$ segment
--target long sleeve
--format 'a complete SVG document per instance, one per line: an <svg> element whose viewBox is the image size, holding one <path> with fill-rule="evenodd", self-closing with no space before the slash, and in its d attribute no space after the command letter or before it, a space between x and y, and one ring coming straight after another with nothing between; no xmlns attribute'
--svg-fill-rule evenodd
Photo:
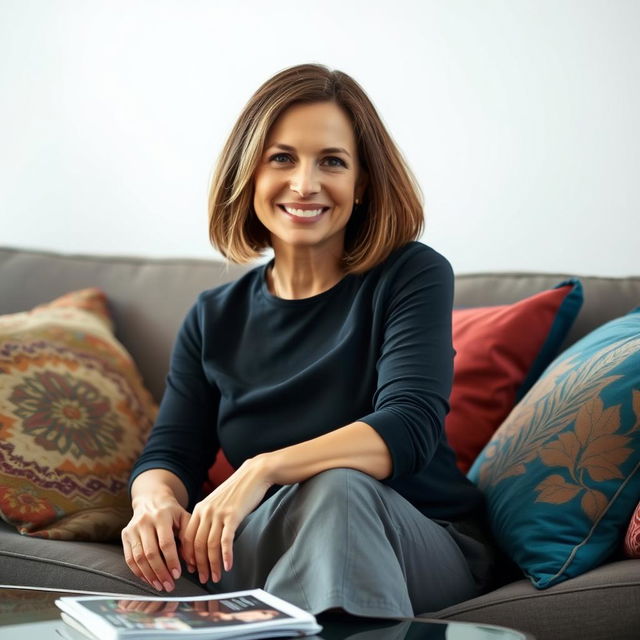
<svg viewBox="0 0 640 640"><path fill-rule="evenodd" d="M202 361L202 333L197 302L189 311L177 335L172 352L169 372L166 379L166 386L155 423L147 443L131 474L129 488L137 475L149 469L162 468L171 471L181 479L189 493L189 509L198 501L202 484L219 448L217 433L217 417L220 394L216 386L210 383L205 374Z"/></svg>
<svg viewBox="0 0 640 640"><path fill-rule="evenodd" d="M453 355L451 320L453 293L453 275L451 267L445 258L420 251L409 255L407 260L399 265L386 293L383 343L377 364L377 387L373 399L374 411L359 419L371 426L382 436L390 450L393 464L392 480L404 475L417 473L429 463L439 445L443 432L445 416L449 408L448 399L451 389L453 374Z"/></svg>

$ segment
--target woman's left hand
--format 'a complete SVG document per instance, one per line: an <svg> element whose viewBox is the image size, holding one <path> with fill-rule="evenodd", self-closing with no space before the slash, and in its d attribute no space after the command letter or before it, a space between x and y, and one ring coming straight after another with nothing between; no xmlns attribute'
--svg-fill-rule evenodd
<svg viewBox="0 0 640 640"><path fill-rule="evenodd" d="M263 455L244 462L231 476L204 499L195 506L189 523L180 535L182 555L190 571L197 570L200 582L205 583L210 577L215 582L220 581L222 569L229 571L233 565L233 543L236 530L240 523L261 501L272 484L266 477L266 469L262 461Z"/></svg>

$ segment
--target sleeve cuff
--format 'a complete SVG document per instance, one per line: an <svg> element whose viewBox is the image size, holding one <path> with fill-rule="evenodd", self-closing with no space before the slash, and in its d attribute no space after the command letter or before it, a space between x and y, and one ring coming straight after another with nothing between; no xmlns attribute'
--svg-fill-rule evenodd
<svg viewBox="0 0 640 640"><path fill-rule="evenodd" d="M392 480L408 473L413 473L416 462L416 456L409 436L404 437L400 435L405 429L404 421L402 416L389 409L385 409L371 413L359 419L373 428L384 440L390 452L392 463L392 473L386 480Z"/></svg>

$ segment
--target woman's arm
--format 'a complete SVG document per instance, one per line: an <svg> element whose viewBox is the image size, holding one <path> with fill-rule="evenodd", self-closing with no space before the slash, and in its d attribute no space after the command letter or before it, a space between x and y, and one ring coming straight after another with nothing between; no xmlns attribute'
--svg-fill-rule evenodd
<svg viewBox="0 0 640 640"><path fill-rule="evenodd" d="M149 495L153 494L157 495L162 494L169 496L175 499L181 507L186 508L188 501L188 495L186 487L183 483L176 475L169 471L164 469L151 469L141 473L136 477L131 486L131 491L132 505L135 509L136 502L139 502Z"/></svg>
<svg viewBox="0 0 640 640"><path fill-rule="evenodd" d="M185 486L175 474L164 469L150 469L137 476L131 486L133 517L126 527L122 530L122 542L126 563L137 576L153 585L158 590L172 591L174 586L173 580L179 578L181 571L175 537L176 533L187 526L190 515L185 508L188 501L188 494Z"/></svg>
<svg viewBox="0 0 640 640"><path fill-rule="evenodd" d="M190 515L186 509L197 501L204 477L219 447L215 427L219 395L218 390L208 383L201 365L201 330L196 303L188 313L177 336L172 353L170 370L166 380L166 387L154 426L143 452L132 471L129 487L134 516L122 532L122 542L126 562L134 574L150 583L157 589L173 590L174 580L180 576L181 567L175 538L186 528Z"/></svg>
<svg viewBox="0 0 640 640"><path fill-rule="evenodd" d="M275 451L256 456L256 463L263 467L266 480L272 484L285 485L301 482L323 471L334 468L349 468L361 471L379 480L387 478L392 472L391 457L387 446L382 438L374 429L364 422L355 422L336 430L310 440Z"/></svg>
<svg viewBox="0 0 640 640"><path fill-rule="evenodd" d="M382 437L372 428L364 422L355 422L307 441L271 452L264 453L244 462L236 472L197 505L181 539L183 556L191 571L197 569L200 581L204 583L210 578L215 582L220 580L222 568L229 572L233 564L233 542L236 529L242 521L260 502L272 484L285 485L301 482L323 471L334 468L351 468L361 471L381 480L389 476L392 470L390 453Z"/></svg>

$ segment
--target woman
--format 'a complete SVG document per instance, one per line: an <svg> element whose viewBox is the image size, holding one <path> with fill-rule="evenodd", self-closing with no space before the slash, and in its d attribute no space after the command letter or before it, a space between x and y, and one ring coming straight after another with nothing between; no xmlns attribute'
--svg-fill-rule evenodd
<svg viewBox="0 0 640 640"><path fill-rule="evenodd" d="M271 246L275 257L234 282L203 292L186 316L175 343L166 389L150 439L131 476L133 518L122 534L126 562L134 573L159 589L172 590L182 565L212 592L261 587L314 613L335 609L362 616L406 616L436 610L480 593L488 576L490 551L481 538L482 496L458 471L443 431L452 379L451 315L453 280L450 264L436 251L416 241L424 223L419 188L363 89L346 74L309 63L284 70L263 84L246 105L220 156L209 195L210 237L215 247L233 262L247 262ZM220 447L237 471L206 497L199 494L209 466Z"/></svg>

